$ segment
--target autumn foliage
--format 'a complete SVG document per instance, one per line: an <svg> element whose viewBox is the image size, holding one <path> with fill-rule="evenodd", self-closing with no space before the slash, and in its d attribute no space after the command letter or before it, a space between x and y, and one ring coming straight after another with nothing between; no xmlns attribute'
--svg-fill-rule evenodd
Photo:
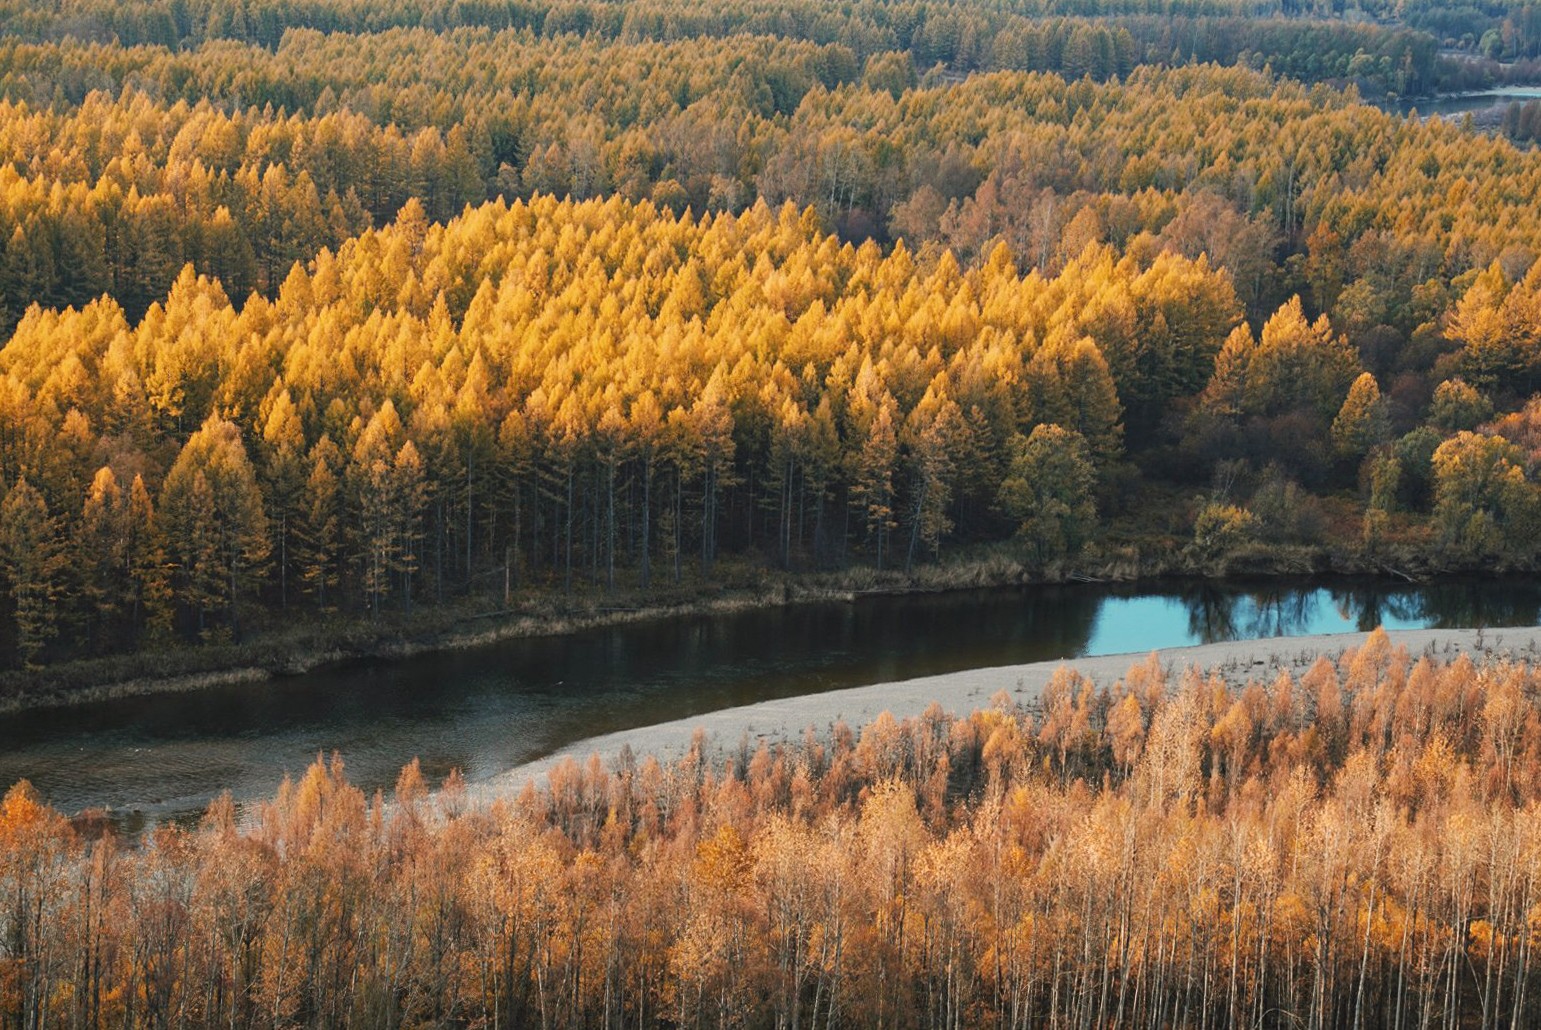
<svg viewBox="0 0 1541 1030"><path fill-rule="evenodd" d="M1142 262L1093 245L1056 277L1019 272L1005 247L967 272L948 256L922 263L904 247L841 244L792 206L694 218L626 202L541 199L473 208L444 227L428 223L414 202L390 228L365 233L288 275L276 297L233 305L218 282L186 270L135 326L111 299L61 312L31 311L0 355L0 420L17 431L0 444L0 467L19 468L8 525L29 535L13 566L19 651L30 662L65 625L80 619L101 649L133 645L169 628L189 635L238 634L242 613L258 605L403 609L483 581L616 584L710 569L720 548L763 547L780 565L836 563L854 546L877 565L906 565L935 554L956 531L1009 534L1021 514L1001 518L995 507L1022 431L1045 426L1078 445L1055 456L1075 536L1088 530L1096 471L1117 463L1124 449L1119 382L1153 401L1201 389L1211 357L1240 313L1227 277L1204 261L1161 252ZM1084 323L1106 304L1119 304L1129 320L1099 348ZM78 562L91 586L79 592L35 540ZM1023 525L1052 552L1065 552L1064 529ZM34 607L20 585L69 597L72 604ZM1156 383L1144 371L1155 362L1168 371Z"/></svg>
<svg viewBox="0 0 1541 1030"><path fill-rule="evenodd" d="M269 802L242 813L218 800L197 828L162 827L139 842L117 840L89 815L68 822L19 784L0 807L0 1018L13 1025L943 1026L1528 1026L1541 1014L1536 952L1541 930L1541 676L1528 663L1409 655L1378 634L1337 662L1234 687L1216 673L1170 672L1153 657L1107 688L1062 669L1041 698L996 702L961 719L934 707L903 723L885 715L856 733L842 724L797 743L746 743L724 755L699 739L683 758L562 765L516 800L476 803L456 776L430 795L415 764L403 771L392 799L368 798L348 784L340 761L318 762Z"/></svg>
<svg viewBox="0 0 1541 1030"><path fill-rule="evenodd" d="M1541 272L1512 283L1498 264L1476 278L1452 316L1450 333L1465 341L1415 429L1397 440L1392 408L1348 338L1294 297L1252 331L1229 271L1143 236L1122 252L1093 238L1054 271L1021 268L1005 241L966 267L946 251L840 242L809 209L758 203L739 214L675 214L650 202L540 197L481 205L440 226L409 200L395 221L291 267L274 295L233 302L221 283L187 266L136 322L110 297L65 310L28 309L0 356L0 469L7 473L0 565L9 588L10 638L18 662L241 636L249 621L339 609L373 617L476 592L508 600L524 584L647 587L660 577L710 576L720 553L751 554L783 569L833 568L854 560L907 570L954 543L1016 537L1037 567L1073 558L1094 538L1097 507L1134 462L1273 461L1249 511L1223 496L1211 502L1283 540L1266 513L1302 504L1290 474L1351 477L1356 463L1385 472L1376 510L1425 505L1444 552L1466 563L1526 555L1540 511L1531 407L1494 422L1493 383L1518 384L1532 361L1527 312ZM1425 483L1422 500L1397 492L1402 482ZM1213 549L1199 515L1194 547Z"/></svg>
<svg viewBox="0 0 1541 1030"><path fill-rule="evenodd" d="M662 6L397 3L77 3L0 5L0 323L13 330L0 356L0 649L8 667L245 639L318 620L359 626L435 604L508 612L526 592L716 584L722 557L746 570L907 570L976 545L1006 545L1030 576L1179 555L1190 570L1297 546L1338 567L1529 568L1541 560L1538 412L1526 403L1541 381L1539 155L1442 120L1403 118L1358 104L1354 94L1282 77L1306 38L1301 78L1426 78L1428 39L1261 5L1010 5L1010 9L864 3L840 11L745 2L707 13ZM1274 73L1242 66L1258 52L1279 58Z"/></svg>

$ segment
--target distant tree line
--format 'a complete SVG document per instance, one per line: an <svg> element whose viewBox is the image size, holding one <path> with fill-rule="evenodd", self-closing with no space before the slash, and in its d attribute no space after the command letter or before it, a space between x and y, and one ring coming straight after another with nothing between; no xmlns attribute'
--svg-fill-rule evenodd
<svg viewBox="0 0 1541 1030"><path fill-rule="evenodd" d="M925 0L865 0L836 8L803 0L781 4L744 0L701 8L661 0L633 3L505 0L472 3L437 0L374 4L337 0L248 3L147 0L124 4L75 1L56 10L13 1L0 4L0 34L31 42L79 41L186 52L226 40L277 50L291 30L364 35L408 28L442 33L460 29L515 31L547 39L569 36L624 43L760 36L846 47L861 61L882 52L904 52L920 73L939 65L956 72L1007 69L1055 71L1069 77L1126 75L1135 63L1234 62L1247 55L1307 82L1356 79L1375 93L1418 93L1434 87L1434 35L1370 21L1346 21L1336 9L1240 2L1155 3L1150 0L1020 3L984 6Z"/></svg>
<svg viewBox="0 0 1541 1030"><path fill-rule="evenodd" d="M1541 58L1541 8L1531 0L1484 0L1456 5L1443 4L1430 0L1419 0L1415 3L1402 5L1402 15L1408 24L1431 33L1446 45L1462 49L1489 60L1506 62Z"/></svg>
<svg viewBox="0 0 1541 1030"><path fill-rule="evenodd" d="M938 241L972 261L1003 237L1024 262L1053 269L1095 237L1119 246L1141 231L1161 232L1229 267L1254 320L1298 292L1337 318L1340 299L1366 300L1344 320L1408 337L1429 305L1411 301L1411 286L1443 283L1502 256L1513 268L1534 241L1531 211L1506 199L1527 188L1532 164L1450 125L1421 125L1356 108L1341 94L1304 90L1242 69L1137 70L1127 84L1096 84L1017 72L918 83L902 54L879 54L859 65L843 47L737 39L710 45L605 46L569 38L554 44L471 32L440 37L419 33L359 38L292 33L278 53L226 48L192 56L76 45L0 45L0 92L14 98L0 110L0 302L12 321L31 303L78 305L109 292L136 318L189 260L236 295L274 292L292 264L388 220L413 196L435 222L494 197L620 195L682 210L740 211L758 198L812 205L846 239ZM1447 209L1449 192L1477 176L1497 176L1508 185L1475 204Z"/></svg>

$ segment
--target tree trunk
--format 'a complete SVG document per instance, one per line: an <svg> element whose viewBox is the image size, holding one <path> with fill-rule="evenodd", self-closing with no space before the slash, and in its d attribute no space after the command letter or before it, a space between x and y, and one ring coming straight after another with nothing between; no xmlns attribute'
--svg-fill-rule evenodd
<svg viewBox="0 0 1541 1030"><path fill-rule="evenodd" d="M574 510L574 484L575 470L573 464L569 462L567 476L566 517L565 536L564 590L570 594L572 587L573 530Z"/></svg>
<svg viewBox="0 0 1541 1030"><path fill-rule="evenodd" d="M650 587L651 577L650 547L651 482L653 477L652 455L644 456L642 484L643 488L640 553L640 585L645 590Z"/></svg>

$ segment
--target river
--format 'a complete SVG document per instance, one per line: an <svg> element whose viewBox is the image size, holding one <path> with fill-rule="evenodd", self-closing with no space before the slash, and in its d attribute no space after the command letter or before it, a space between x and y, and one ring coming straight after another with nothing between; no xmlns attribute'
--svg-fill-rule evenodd
<svg viewBox="0 0 1541 1030"><path fill-rule="evenodd" d="M470 650L388 663L352 665L264 683L20 713L0 719L0 786L28 777L50 803L69 813L101 806L130 834L163 819L193 820L222 789L244 803L272 795L285 773L296 774L319 753L340 752L352 780L370 791L391 786L401 766L416 755L432 783L458 766L474 782L587 737L768 699L974 668L1101 654L1135 653L1214 641L1373 629L1533 626L1541 619L1541 583L1482 581L1419 586L1353 579L1328 585L1289 582L1033 587L900 597L884 596L715 616L672 618L555 637L520 639Z"/></svg>
<svg viewBox="0 0 1541 1030"><path fill-rule="evenodd" d="M1402 114L1408 114L1416 110L1423 119L1435 115L1451 119L1469 113L1491 124L1497 124L1511 104L1541 99L1541 87L1514 86L1510 87L1499 86L1490 90L1465 93L1455 93L1412 99L1403 99L1381 107Z"/></svg>

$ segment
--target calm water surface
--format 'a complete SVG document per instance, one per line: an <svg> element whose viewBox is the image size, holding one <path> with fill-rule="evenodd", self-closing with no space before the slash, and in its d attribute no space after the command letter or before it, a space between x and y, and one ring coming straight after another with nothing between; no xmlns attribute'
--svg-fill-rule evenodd
<svg viewBox="0 0 1541 1030"><path fill-rule="evenodd" d="M1541 99L1541 87L1498 87L1490 91L1452 94L1416 99L1402 99L1389 107L1402 114L1408 114L1415 110L1423 117L1438 115L1448 118L1457 118L1466 112L1476 115L1495 110L1495 117L1501 117L1505 109L1512 104Z"/></svg>
<svg viewBox="0 0 1541 1030"><path fill-rule="evenodd" d="M1417 588L1356 580L1334 585L1215 583L1153 587L1079 585L870 599L721 616L682 618L557 637L513 641L466 652L337 669L257 685L118 701L4 717L0 724L0 786L28 777L53 804L66 811L106 805L129 830L165 818L194 818L219 791L229 788L239 802L270 796L285 773L298 773L319 752L341 752L353 780L369 791L392 784L400 767L417 755L432 778L458 767L472 780L491 776L585 737L768 699L958 670L1077 656L1138 652L1205 642L1363 629L1536 625L1541 618L1541 585L1534 583L1459 583Z"/></svg>

